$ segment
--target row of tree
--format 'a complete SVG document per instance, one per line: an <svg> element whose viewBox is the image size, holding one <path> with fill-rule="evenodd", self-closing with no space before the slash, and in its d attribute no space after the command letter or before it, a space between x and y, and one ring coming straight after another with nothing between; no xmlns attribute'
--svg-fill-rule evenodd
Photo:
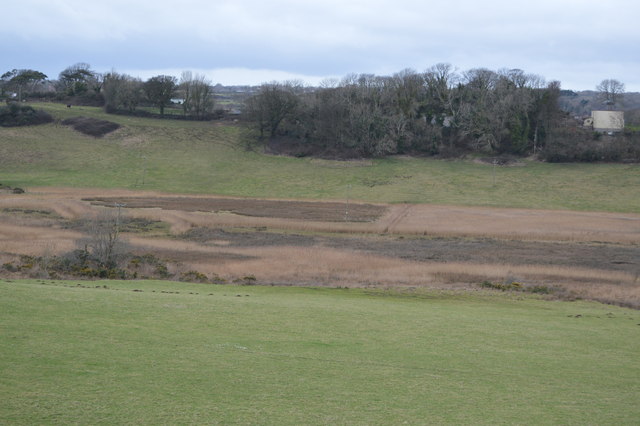
<svg viewBox="0 0 640 426"><path fill-rule="evenodd" d="M180 80L172 76L160 75L152 77L146 81L114 71L106 73L99 73L93 70L85 63L78 63L67 68L60 73L57 80L49 81L43 72L27 69L9 71L0 76L0 96L5 96L10 92L16 93L16 101L21 101L29 94L42 93L45 83L54 88L53 94L62 100L71 98L103 105L107 112L125 111L131 113L142 105L152 105L158 107L161 115L164 115L165 108L172 103L172 99L179 98L184 115L200 119L210 117L214 110L214 97L211 82L201 75L183 72Z"/></svg>
<svg viewBox="0 0 640 426"><path fill-rule="evenodd" d="M567 130L571 122L559 108L560 82L554 81L547 83L542 77L516 69L489 70L481 67L458 73L451 65L440 63L421 73L407 69L390 76L350 75L340 80L327 80L318 88L305 87L300 81L264 83L245 103L244 116L256 126L261 141L267 146L297 154L321 154L335 156L381 156L400 153L421 153L433 155L453 155L463 152L477 152L522 155L542 152L547 158L601 158L598 139L588 153L580 153L578 144L566 144ZM62 70L57 80L49 81L43 73L33 70L12 70L0 76L0 96L6 96L11 90L19 100L42 89L45 84L54 87L54 94L61 98L92 100L109 111L134 113L141 105L155 105L162 116L173 98L180 98L183 115L199 119L211 118L214 107L214 97L212 85L204 76L184 72L179 80L173 76L157 75L146 81L114 71L102 74L92 70L88 64L80 63ZM604 80L597 87L603 104L612 109L620 103L625 86L616 80ZM638 156L633 136L629 143L633 153L626 148L620 150L620 159ZM570 139L577 140L592 135L584 129L579 129L574 122Z"/></svg>
<svg viewBox="0 0 640 426"><path fill-rule="evenodd" d="M370 75L350 75L340 81L329 81L317 90L306 90L297 82L271 83L262 85L256 95L246 102L246 116L257 126L261 139L268 142L283 140L300 147L308 147L310 152L342 153L363 156L380 156L389 154L420 152L436 154L463 149L467 150L519 154L538 151L542 147L549 132L557 122L560 115L557 105L560 88L559 82L545 83L543 78L517 69L494 71L482 68L457 73L450 64L437 64L423 73L406 70L389 77Z"/></svg>

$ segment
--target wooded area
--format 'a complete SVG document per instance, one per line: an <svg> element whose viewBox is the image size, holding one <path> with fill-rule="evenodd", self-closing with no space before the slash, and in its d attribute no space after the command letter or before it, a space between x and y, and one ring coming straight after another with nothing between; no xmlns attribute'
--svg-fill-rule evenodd
<svg viewBox="0 0 640 426"><path fill-rule="evenodd" d="M247 117L255 124L264 143L272 149L300 155L323 155L343 157L376 157L394 154L411 154L453 156L469 152L518 155L542 154L552 160L567 160L604 159L600 152L584 156L580 153L558 153L556 148L566 151L567 136L573 144L577 136L584 141L594 139L592 132L581 129L559 109L560 82L554 81L546 83L542 77L517 69L493 71L479 67L459 74L448 64L437 64L423 73L405 70L388 77L365 74L348 76L340 81L329 81L323 87L309 91L296 82L262 84L258 93L247 102ZM638 153L626 150L608 158L637 157Z"/></svg>
<svg viewBox="0 0 640 426"><path fill-rule="evenodd" d="M534 155L549 161L640 161L640 138L636 132L627 131L612 138L592 131L560 108L561 84L557 81L546 82L543 77L517 69L491 70L479 67L460 73L450 64L439 63L422 72L406 69L391 76L378 76L371 74L349 75L342 79L327 80L319 87L309 87L298 81L270 82L244 93L243 118L255 127L259 141L266 150L287 155L340 158L380 157L397 154L450 157L473 153L523 156ZM0 77L0 95L5 97L13 90L11 101L21 101L28 95L103 107L109 113L155 115L164 116L166 107L172 106L171 117L205 120L223 116L225 111L215 109L215 96L211 82L201 75L183 72L181 78L163 75L151 77L147 81L114 71L102 74L92 70L88 64L79 63L62 70L57 80L49 81L43 73L32 70L11 70ZM605 109L619 108L624 94L624 84L608 78L596 86L598 103ZM12 123L20 121L11 116Z"/></svg>

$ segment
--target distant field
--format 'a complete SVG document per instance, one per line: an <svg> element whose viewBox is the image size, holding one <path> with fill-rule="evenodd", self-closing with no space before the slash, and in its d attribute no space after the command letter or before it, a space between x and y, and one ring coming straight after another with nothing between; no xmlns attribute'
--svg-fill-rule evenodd
<svg viewBox="0 0 640 426"><path fill-rule="evenodd" d="M347 198L373 202L398 202L622 212L640 212L640 166L633 164L550 164L527 161L517 167L495 167L470 161L449 161L415 158L392 158L379 160L346 162L291 158L264 155L260 147L246 148L251 136L242 126L227 123L148 119L104 114L100 109L88 107L67 108L57 104L38 104L60 119L82 115L114 121L122 125L121 129L101 139L84 136L67 127L55 124L26 128L0 128L0 183L19 187L50 186L144 189L181 193L200 193L255 197L347 200Z"/></svg>
<svg viewBox="0 0 640 426"><path fill-rule="evenodd" d="M520 295L423 290L388 291L205 285L152 281L0 281L0 424L13 424L369 424L637 424L640 368L637 357L640 352L640 314L636 311L584 302L548 302Z"/></svg>

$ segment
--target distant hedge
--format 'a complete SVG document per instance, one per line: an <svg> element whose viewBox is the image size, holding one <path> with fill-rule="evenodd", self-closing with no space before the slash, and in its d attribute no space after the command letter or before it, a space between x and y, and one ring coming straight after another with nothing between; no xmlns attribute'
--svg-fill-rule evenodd
<svg viewBox="0 0 640 426"><path fill-rule="evenodd" d="M41 110L36 110L30 106L24 106L14 102L6 106L0 106L0 126L9 127L35 125L49 123L53 121L53 117L49 114Z"/></svg>
<svg viewBox="0 0 640 426"><path fill-rule="evenodd" d="M631 162L635 163L640 162L640 132L626 132L610 135L596 133L574 127L575 128L561 128L557 129L549 135L546 145L540 154L540 158L549 162Z"/></svg>

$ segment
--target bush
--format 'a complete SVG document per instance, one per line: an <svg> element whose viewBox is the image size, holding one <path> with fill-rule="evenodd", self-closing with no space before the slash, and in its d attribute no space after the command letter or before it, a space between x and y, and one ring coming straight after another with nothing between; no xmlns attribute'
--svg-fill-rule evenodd
<svg viewBox="0 0 640 426"><path fill-rule="evenodd" d="M611 162L630 161L635 162L640 161L640 132L628 132L611 135L605 135L588 131L584 129L568 127L554 130L541 154L541 158L549 162L595 162L602 161Z"/></svg>
<svg viewBox="0 0 640 426"><path fill-rule="evenodd" d="M96 137L101 137L118 129L121 125L109 121L83 117L74 117L62 121L62 124L71 126L75 130L84 134Z"/></svg>
<svg viewBox="0 0 640 426"><path fill-rule="evenodd" d="M25 126L43 124L49 123L53 121L53 117L49 114L40 110L36 110L30 106L23 105L13 102L6 106L0 106L0 126L7 127Z"/></svg>
<svg viewBox="0 0 640 426"><path fill-rule="evenodd" d="M181 275L181 281L191 282L195 282L204 283L208 282L208 277L204 274L194 270L189 270L191 271L186 272Z"/></svg>
<svg viewBox="0 0 640 426"><path fill-rule="evenodd" d="M2 265L2 269L3 269L9 272L17 272L21 269L20 268L16 266L11 262L7 262Z"/></svg>
<svg viewBox="0 0 640 426"><path fill-rule="evenodd" d="M525 292L537 294L550 294L554 292L554 288L544 285L539 285L525 286L524 284L515 281L507 283L494 283L486 280L479 284L482 288L498 290L503 291L512 291Z"/></svg>

